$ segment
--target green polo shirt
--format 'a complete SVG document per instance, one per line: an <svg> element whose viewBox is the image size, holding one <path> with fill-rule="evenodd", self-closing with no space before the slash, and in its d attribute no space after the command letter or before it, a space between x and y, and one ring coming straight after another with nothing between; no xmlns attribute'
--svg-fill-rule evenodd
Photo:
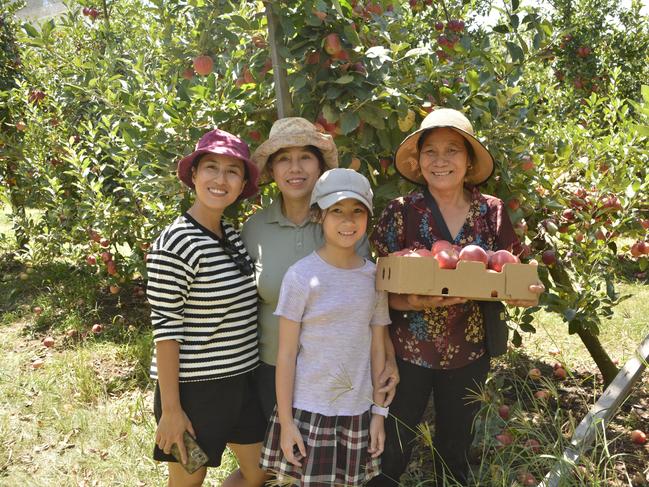
<svg viewBox="0 0 649 487"><path fill-rule="evenodd" d="M321 225L309 220L297 225L286 218L281 210L281 194L269 207L253 214L243 226L241 235L246 248L255 265L259 300L258 316L260 359L266 363L275 366L278 347L278 333L279 318L273 314L277 306L282 279L288 268L300 259L321 247L324 242ZM359 255L369 258L369 245L366 235L356 246Z"/></svg>

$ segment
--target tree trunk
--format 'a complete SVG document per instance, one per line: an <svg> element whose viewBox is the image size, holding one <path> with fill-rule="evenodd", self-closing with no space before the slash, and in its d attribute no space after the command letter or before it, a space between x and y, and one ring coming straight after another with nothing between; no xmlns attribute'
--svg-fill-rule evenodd
<svg viewBox="0 0 649 487"><path fill-rule="evenodd" d="M603 377L605 387L610 384L618 373L618 369L612 361L610 357L602 345L597 335L592 332L587 326L581 323L574 323L576 326L576 331L601 373ZM576 294L575 290L569 275L563 267L559 266L553 266L549 269L553 280L557 283L572 291L573 294Z"/></svg>
<svg viewBox="0 0 649 487"><path fill-rule="evenodd" d="M579 325L577 333L593 359L602 374L605 388L614 380L618 372L618 368L613 362L608 354L601 344L599 338L588 329Z"/></svg>

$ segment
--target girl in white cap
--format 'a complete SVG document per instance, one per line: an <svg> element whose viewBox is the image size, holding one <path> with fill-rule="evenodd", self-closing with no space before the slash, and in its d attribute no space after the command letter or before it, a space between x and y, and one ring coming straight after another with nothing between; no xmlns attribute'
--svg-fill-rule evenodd
<svg viewBox="0 0 649 487"><path fill-rule="evenodd" d="M324 244L289 268L283 279L276 314L279 318L279 348L277 358L277 406L268 429L261 459L261 467L276 474L278 483L291 482L305 487L328 485L360 486L379 473L379 455L383 452L384 434L384 419L387 415L386 394L380 391L379 377L385 366L386 325L390 324L386 293L375 291L375 265L357 253L355 246L364 236L372 209L372 193L368 179L351 169L331 169L318 178L310 200L324 233Z"/></svg>

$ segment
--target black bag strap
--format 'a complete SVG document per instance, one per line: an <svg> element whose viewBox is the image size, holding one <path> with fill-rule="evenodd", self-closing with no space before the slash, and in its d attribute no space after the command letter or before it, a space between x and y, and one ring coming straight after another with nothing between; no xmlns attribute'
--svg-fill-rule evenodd
<svg viewBox="0 0 649 487"><path fill-rule="evenodd" d="M434 219L438 228L444 239L450 242L454 240L442 215L437 203L427 187L423 191L425 200L428 206L432 213Z"/></svg>

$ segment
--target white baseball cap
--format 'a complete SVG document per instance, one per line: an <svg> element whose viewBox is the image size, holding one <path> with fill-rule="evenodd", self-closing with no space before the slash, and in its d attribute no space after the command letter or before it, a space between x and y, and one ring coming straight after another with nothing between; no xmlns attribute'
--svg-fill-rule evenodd
<svg viewBox="0 0 649 487"><path fill-rule="evenodd" d="M361 202L365 205L371 214L373 214L373 204L372 206L373 193L369 182L366 177L352 169L342 168L335 168L327 171L322 174L316 183L311 196L310 205L316 204L322 209L326 209L338 202L344 199L351 198Z"/></svg>

